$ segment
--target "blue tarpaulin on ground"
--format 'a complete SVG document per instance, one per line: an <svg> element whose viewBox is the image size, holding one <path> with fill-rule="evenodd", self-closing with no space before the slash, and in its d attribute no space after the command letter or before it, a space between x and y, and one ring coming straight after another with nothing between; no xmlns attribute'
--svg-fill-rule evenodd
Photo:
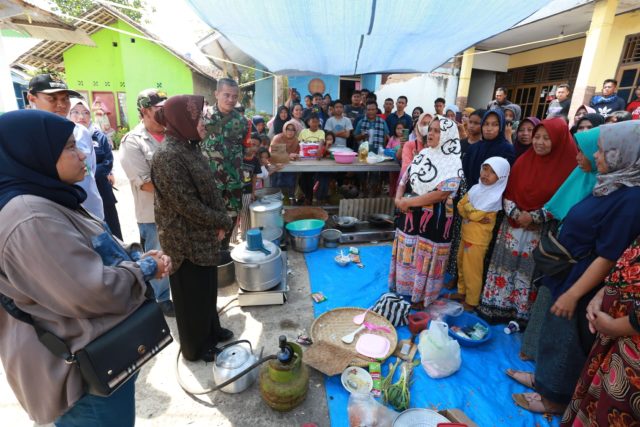
<svg viewBox="0 0 640 427"><path fill-rule="evenodd" d="M518 357L522 334L506 335L503 331L504 325L492 326L492 340L479 347L462 347L462 368L449 378L431 379L420 365L415 369L412 377L414 382L411 388L411 407L436 408L440 409L457 408L463 410L479 427L559 426L559 417L550 422L542 416L531 414L513 404L511 394L529 391L504 375L505 368L532 370L533 364L521 361ZM332 309L345 306L370 307L382 293L387 292L387 281L391 251L391 245L369 246L360 248L361 258L365 266L362 270L353 264L343 267L338 266L333 259L337 253L337 249L322 249L305 255L313 293L321 290L328 300L314 305L315 318ZM326 377L325 384L332 427L348 426L347 408L349 395L340 382L340 375ZM410 338L407 326L398 328L399 339ZM396 357L390 357L383 367L383 375L387 373L388 366Z"/></svg>

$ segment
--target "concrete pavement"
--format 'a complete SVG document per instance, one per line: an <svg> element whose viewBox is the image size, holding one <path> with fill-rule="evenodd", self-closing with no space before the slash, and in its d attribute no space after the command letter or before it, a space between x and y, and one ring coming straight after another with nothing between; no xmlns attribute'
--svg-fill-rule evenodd
<svg viewBox="0 0 640 427"><path fill-rule="evenodd" d="M322 375L310 368L309 393L304 403L293 411L281 414L270 409L261 399L257 383L242 393L229 395L219 392L192 398L181 389L175 378L175 363L179 340L175 319L168 318L175 341L142 369L136 384L136 425L141 427L154 426L213 426L217 427L282 426L291 427L310 422L316 423L320 427L330 426ZM308 331L313 320L313 309L305 260L301 253L289 251L289 260L292 274L289 278L289 298L286 305L240 308L234 300L238 289L235 284L219 290L218 307L229 306L221 316L223 326L232 329L239 339L249 339L257 351L264 346L264 355L277 353L278 336L283 334L294 340L303 328ZM119 214L125 242L138 241L139 237L135 220L132 196L128 181L117 160L118 154L114 153L116 158L114 169L116 181ZM34 426L15 398L6 380L5 367L0 367L0 419L4 427ZM208 387L213 380L212 364L184 362L180 362L180 373L191 387Z"/></svg>

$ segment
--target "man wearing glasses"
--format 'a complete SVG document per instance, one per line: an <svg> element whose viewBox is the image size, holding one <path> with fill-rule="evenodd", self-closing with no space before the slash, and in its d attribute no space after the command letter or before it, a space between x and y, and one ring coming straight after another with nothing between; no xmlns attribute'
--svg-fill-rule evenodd
<svg viewBox="0 0 640 427"><path fill-rule="evenodd" d="M70 96L83 98L78 92L68 89L67 84L55 75L49 74L38 74L30 80L27 98L32 109L47 111L58 115L67 119L71 106ZM100 219L104 219L103 201L100 195L95 181L96 159L92 138L87 129L77 124L73 132L77 147L86 155L86 172L84 180L78 183L87 193L87 199L81 204L85 209Z"/></svg>
<svg viewBox="0 0 640 427"><path fill-rule="evenodd" d="M228 214L235 226L242 204L242 187L241 170L245 144L249 142L250 128L248 121L238 112L234 109L238 101L239 95L239 88L237 82L231 79L223 78L218 81L215 93L216 102L205 115L206 135L202 144L203 153L207 158L214 174L217 186L226 204ZM233 225L221 243L221 250L228 250L233 228Z"/></svg>
<svg viewBox="0 0 640 427"><path fill-rule="evenodd" d="M154 208L155 191L151 178L151 160L155 152L164 138L165 128L156 121L154 116L157 110L161 109L167 97L166 93L153 89L146 89L139 93L137 100L137 105L141 122L132 130L124 136L121 142L120 153L121 164L129 180L134 198L135 211L141 239L143 243L145 252L151 250L161 250L155 219ZM175 313L170 296L169 278L151 280L151 284L158 302L165 316L175 317Z"/></svg>

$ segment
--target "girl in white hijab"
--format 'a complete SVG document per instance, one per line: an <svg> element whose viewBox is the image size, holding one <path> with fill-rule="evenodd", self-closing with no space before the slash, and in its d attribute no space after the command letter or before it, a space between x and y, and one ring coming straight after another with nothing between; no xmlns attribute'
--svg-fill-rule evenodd
<svg viewBox="0 0 640 427"><path fill-rule="evenodd" d="M507 185L510 168L509 162L501 157L490 157L481 166L480 179L460 201L457 206L458 211L463 219L461 230L461 242L457 253L458 271L458 292L452 295L452 299L462 300L466 310L473 310L480 302L482 284L483 262L492 238L492 232L495 225L497 213L502 209L502 197Z"/></svg>

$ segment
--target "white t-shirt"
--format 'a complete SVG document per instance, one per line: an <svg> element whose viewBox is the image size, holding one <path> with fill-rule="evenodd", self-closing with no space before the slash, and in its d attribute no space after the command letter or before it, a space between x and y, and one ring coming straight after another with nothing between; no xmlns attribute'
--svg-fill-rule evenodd
<svg viewBox="0 0 640 427"><path fill-rule="evenodd" d="M332 116L327 121L323 130L335 132L340 132L344 130L353 130L353 126L350 119L344 116L339 120ZM334 147L346 147L347 139L345 138L336 136L335 139Z"/></svg>

